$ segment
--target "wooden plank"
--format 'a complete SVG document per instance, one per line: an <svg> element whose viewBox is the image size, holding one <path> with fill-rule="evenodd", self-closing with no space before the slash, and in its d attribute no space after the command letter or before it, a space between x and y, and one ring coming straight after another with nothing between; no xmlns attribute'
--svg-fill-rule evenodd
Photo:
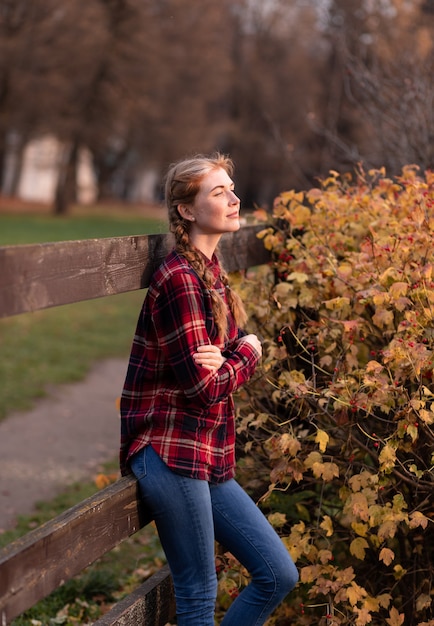
<svg viewBox="0 0 434 626"><path fill-rule="evenodd" d="M168 237L161 235L145 236L97 239L18 246L9 246L0 248L0 316L6 316L119 293L147 286L153 268L167 253Z"/></svg>
<svg viewBox="0 0 434 626"><path fill-rule="evenodd" d="M7 623L50 593L64 582L70 579L123 540L148 523L150 519L140 507L137 495L137 482L133 476L123 478L4 548L0 552L0 613L2 625Z"/></svg>
<svg viewBox="0 0 434 626"><path fill-rule="evenodd" d="M242 228L236 233L227 234L223 236L219 245L219 254L225 269L229 272L246 269L255 266L268 263L271 259L270 251L266 250L262 240L258 239L257 233L263 230L264 226L247 226Z"/></svg>
<svg viewBox="0 0 434 626"><path fill-rule="evenodd" d="M137 236L0 247L0 318L17 314L139 289L148 286L151 275L172 246L171 235L143 235ZM223 236L221 243L221 255L225 267L229 272L268 262L269 254L255 235L262 227L248 226L235 233Z"/></svg>
<svg viewBox="0 0 434 626"><path fill-rule="evenodd" d="M128 596L118 603L104 616L95 622L93 626L163 626L175 616L176 608L172 581L169 568L167 564Z"/></svg>

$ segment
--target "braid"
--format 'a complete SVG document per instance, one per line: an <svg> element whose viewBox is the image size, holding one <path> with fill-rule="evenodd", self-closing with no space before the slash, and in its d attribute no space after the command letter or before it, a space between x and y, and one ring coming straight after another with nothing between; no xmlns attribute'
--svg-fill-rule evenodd
<svg viewBox="0 0 434 626"><path fill-rule="evenodd" d="M218 330L219 337L224 338L227 332L227 310L225 302L218 292L214 288L214 276L207 267L201 254L191 245L187 230L181 218L174 229L176 251L187 260L196 272L210 293L213 316Z"/></svg>
<svg viewBox="0 0 434 626"><path fill-rule="evenodd" d="M175 250L188 261L197 273L210 293L212 305L212 311L220 338L226 337L228 324L227 315L227 307L225 301L214 287L214 276L207 267L203 257L191 244L189 234L190 223L182 217L178 210L178 205L184 203L192 203L197 193L202 179L211 170L220 167L232 175L233 169L233 163L229 158L217 153L212 157L199 156L184 160L171 166L166 178L165 190L166 202L168 207L170 228L175 238ZM241 327L245 324L247 317L242 301L238 295L230 289L227 273L222 269L220 278L226 289L226 295L227 303L237 326Z"/></svg>
<svg viewBox="0 0 434 626"><path fill-rule="evenodd" d="M248 317L243 303L239 295L234 291L230 288L228 277L225 271L222 269L220 277L222 282L226 288L226 295L229 308L235 320L237 327L243 328L247 321Z"/></svg>

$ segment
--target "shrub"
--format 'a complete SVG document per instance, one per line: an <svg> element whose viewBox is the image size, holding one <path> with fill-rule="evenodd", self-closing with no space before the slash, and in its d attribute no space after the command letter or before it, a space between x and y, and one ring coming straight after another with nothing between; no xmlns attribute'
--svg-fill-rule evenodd
<svg viewBox="0 0 434 626"><path fill-rule="evenodd" d="M406 166L399 177L387 178L383 169L344 175L334 172L315 189L305 192L286 191L276 199L272 214L260 235L274 262L240 286L255 330L264 337L263 371L239 397L239 432L245 444L240 472L247 486L257 488L258 480L268 475L268 490L263 502L273 524L280 527L285 541L300 570L300 583L288 606L281 608L282 623L303 624L343 624L434 625L434 526L433 521L434 409L434 172L420 175L417 166ZM280 622L278 613L269 624Z"/></svg>

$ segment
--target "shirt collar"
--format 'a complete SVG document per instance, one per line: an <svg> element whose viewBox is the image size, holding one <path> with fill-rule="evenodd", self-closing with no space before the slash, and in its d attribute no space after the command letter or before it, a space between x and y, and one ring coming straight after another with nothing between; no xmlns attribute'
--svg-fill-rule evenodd
<svg viewBox="0 0 434 626"><path fill-rule="evenodd" d="M221 273L221 269L220 265L219 260L216 254L214 253L211 259L210 259L204 254L199 250L197 251L200 253L204 260L207 267L212 273L216 282L219 278Z"/></svg>

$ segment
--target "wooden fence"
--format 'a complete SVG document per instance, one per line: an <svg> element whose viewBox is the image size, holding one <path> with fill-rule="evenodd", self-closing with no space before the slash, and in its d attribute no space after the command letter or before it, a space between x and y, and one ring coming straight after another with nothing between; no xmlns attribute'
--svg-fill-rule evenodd
<svg viewBox="0 0 434 626"><path fill-rule="evenodd" d="M172 243L170 235L144 235L125 237L0 247L0 318L22 313L144 288L148 286L151 275L170 249ZM15 618L149 522L151 518L142 507L138 497L136 480L132 477L124 477L45 524L0 550L0 612L1 626L6 626ZM166 565L94 624L95 626L126 625L164 626L175 615L175 605L170 574ZM241 270L268 262L270 256L256 236L259 227L247 226L236 233L225 235L220 243L220 256L227 271Z"/></svg>

